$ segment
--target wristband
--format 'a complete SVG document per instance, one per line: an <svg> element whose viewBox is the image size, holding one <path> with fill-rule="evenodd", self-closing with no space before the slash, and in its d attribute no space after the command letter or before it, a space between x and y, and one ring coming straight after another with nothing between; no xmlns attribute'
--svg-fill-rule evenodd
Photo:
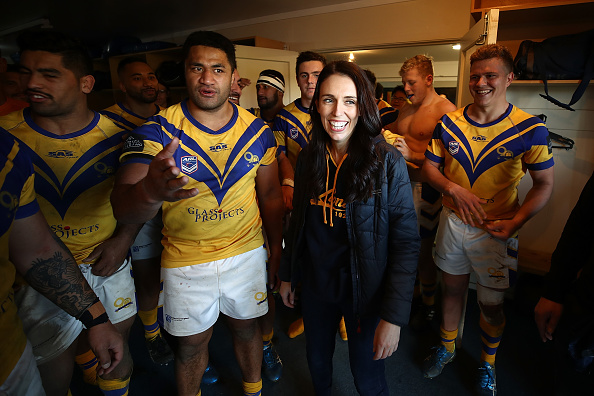
<svg viewBox="0 0 594 396"><path fill-rule="evenodd" d="M79 315L78 320L80 320L84 326L88 329L96 325L105 323L109 321L107 314L104 307L100 301L97 296L91 305L87 307L83 313Z"/></svg>
<svg viewBox="0 0 594 396"><path fill-rule="evenodd" d="M284 178L286 179L283 179L281 185L284 186L288 186L294 188L294 180L288 178Z"/></svg>

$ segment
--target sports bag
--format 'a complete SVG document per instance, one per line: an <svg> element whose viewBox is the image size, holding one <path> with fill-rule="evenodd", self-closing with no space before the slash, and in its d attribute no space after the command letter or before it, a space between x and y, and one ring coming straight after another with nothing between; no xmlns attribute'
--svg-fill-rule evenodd
<svg viewBox="0 0 594 396"><path fill-rule="evenodd" d="M571 106L579 100L585 91L590 81L594 76L594 29L585 32L548 38L539 43L528 40L523 41L514 60L514 72L517 79L534 80L543 80L545 93L539 95L545 99L563 108L574 111ZM547 80L569 80L571 79L581 80L569 103L565 104L550 96L548 92Z"/></svg>

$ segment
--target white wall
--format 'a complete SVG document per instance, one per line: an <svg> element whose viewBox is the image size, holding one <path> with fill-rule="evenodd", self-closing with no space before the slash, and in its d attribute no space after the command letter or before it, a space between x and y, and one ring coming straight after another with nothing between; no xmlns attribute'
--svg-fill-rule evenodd
<svg viewBox="0 0 594 396"><path fill-rule="evenodd" d="M442 62L434 62L434 86L439 87L456 87L458 76L458 61L444 61ZM402 82L399 71L404 61L398 64L384 64L358 65L364 69L369 69L375 73L378 82L382 83L385 87L393 85L401 85Z"/></svg>
<svg viewBox="0 0 594 396"><path fill-rule="evenodd" d="M573 150L553 149L555 164L555 184L552 198L543 210L525 225L520 232L520 256L523 252L540 256L548 260L557 243L567 219L577 200L582 189L594 170L594 84L590 85L583 97L573 107L575 112L565 110L541 98L539 94L544 92L543 85L539 84L529 86L513 83L508 90L508 101L534 115L547 114L547 127L551 131L575 141ZM577 85L549 85L549 95L565 103L569 101ZM519 188L520 198L524 198L532 183L528 174L522 181Z"/></svg>

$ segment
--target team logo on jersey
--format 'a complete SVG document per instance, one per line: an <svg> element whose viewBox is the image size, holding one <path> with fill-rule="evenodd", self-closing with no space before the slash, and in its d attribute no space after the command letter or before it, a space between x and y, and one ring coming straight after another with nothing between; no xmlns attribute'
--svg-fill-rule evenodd
<svg viewBox="0 0 594 396"><path fill-rule="evenodd" d="M549 135L547 134L546 138L548 150L548 154L552 154L552 150L553 146L552 141Z"/></svg>
<svg viewBox="0 0 594 396"><path fill-rule="evenodd" d="M228 145L225 143L218 143L210 147L209 150L213 152L218 152L226 150L229 150Z"/></svg>
<svg viewBox="0 0 594 396"><path fill-rule="evenodd" d="M290 138L294 140L299 136L299 132L297 128L291 128L290 131Z"/></svg>
<svg viewBox="0 0 594 396"><path fill-rule="evenodd" d="M107 165L102 162L98 162L94 164L94 168L100 175L107 176L115 174L115 168Z"/></svg>
<svg viewBox="0 0 594 396"><path fill-rule="evenodd" d="M486 136L482 135L477 135L479 136L473 136L472 139L473 141L482 142L486 142L487 140Z"/></svg>
<svg viewBox="0 0 594 396"><path fill-rule="evenodd" d="M57 150L52 152L48 152L47 156L53 158L76 158L73 151L69 150Z"/></svg>
<svg viewBox="0 0 594 396"><path fill-rule="evenodd" d="M244 158L248 163L248 165L250 165L254 166L260 162L260 158L256 155L253 154L248 151L244 154Z"/></svg>
<svg viewBox="0 0 594 396"><path fill-rule="evenodd" d="M454 141L450 141L448 145L448 151L449 151L451 155L456 155L459 151L459 142Z"/></svg>
<svg viewBox="0 0 594 396"><path fill-rule="evenodd" d="M196 156L184 156L182 157L181 158L181 171L187 174L190 174L194 172L198 169L198 160Z"/></svg>
<svg viewBox="0 0 594 396"><path fill-rule="evenodd" d="M11 212L17 209L19 205L19 197L15 195L13 195L7 191L1 191L0 194L0 204Z"/></svg>
<svg viewBox="0 0 594 396"><path fill-rule="evenodd" d="M497 153L498 153L500 158L504 160L508 160L513 159L514 156L512 151L508 150L503 146L501 146L497 148Z"/></svg>
<svg viewBox="0 0 594 396"><path fill-rule="evenodd" d="M139 135L132 133L131 132L124 142L123 148L123 152L134 152L143 151L144 147L144 143L142 137Z"/></svg>

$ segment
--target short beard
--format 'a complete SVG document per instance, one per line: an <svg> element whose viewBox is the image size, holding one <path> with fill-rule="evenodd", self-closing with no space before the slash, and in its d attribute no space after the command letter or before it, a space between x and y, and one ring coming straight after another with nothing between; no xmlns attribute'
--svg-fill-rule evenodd
<svg viewBox="0 0 594 396"><path fill-rule="evenodd" d="M267 101L262 105L259 104L261 109L262 109L266 110L274 108L277 105L278 101L278 92L275 92L273 97L273 101Z"/></svg>
<svg viewBox="0 0 594 396"><path fill-rule="evenodd" d="M131 98L138 102L139 102L147 104L154 103L157 99L157 92L155 92L155 95L151 97L150 96L146 96L141 93L138 94L134 93L127 92L127 95Z"/></svg>

